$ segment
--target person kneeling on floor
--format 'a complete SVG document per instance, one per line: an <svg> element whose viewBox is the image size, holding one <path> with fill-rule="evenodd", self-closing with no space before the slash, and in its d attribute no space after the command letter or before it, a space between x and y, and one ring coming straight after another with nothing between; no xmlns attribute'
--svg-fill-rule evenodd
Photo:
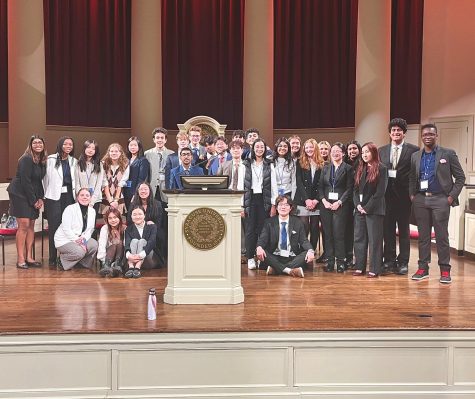
<svg viewBox="0 0 475 399"><path fill-rule="evenodd" d="M267 275L278 274L287 274L293 277L304 278L303 268L305 264L313 261L314 257L314 251L306 235L304 226L301 220L297 217L290 215L293 205L293 203L289 196L278 196L276 200L277 215L266 220L257 242L256 254L258 258L267 268Z"/></svg>

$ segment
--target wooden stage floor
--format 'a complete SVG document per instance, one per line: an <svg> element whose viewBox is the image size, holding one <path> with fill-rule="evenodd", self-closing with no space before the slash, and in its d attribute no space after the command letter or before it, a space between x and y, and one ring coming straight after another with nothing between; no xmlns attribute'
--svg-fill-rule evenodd
<svg viewBox="0 0 475 399"><path fill-rule="evenodd" d="M236 305L169 305L162 302L167 278L167 269L144 271L144 278L127 280L123 278L105 279L86 269L80 269L64 272L44 266L39 269L19 270L14 267L14 241L6 243L7 267L1 271L0 300L0 335L24 334L107 333L235 332L391 330L475 330L475 261L453 255L452 264L453 284L444 286L438 282L439 272L437 267L432 267L430 279L419 282L412 281L409 277L392 275L374 279L352 276L350 272L340 274L323 272L321 265L316 265L313 271L306 271L304 280L285 276L267 276L264 271L248 271L244 264L242 268L242 283L245 294L245 303ZM157 288L158 316L156 322L145 319L148 289L152 287ZM413 242L409 276L415 271L416 248Z"/></svg>

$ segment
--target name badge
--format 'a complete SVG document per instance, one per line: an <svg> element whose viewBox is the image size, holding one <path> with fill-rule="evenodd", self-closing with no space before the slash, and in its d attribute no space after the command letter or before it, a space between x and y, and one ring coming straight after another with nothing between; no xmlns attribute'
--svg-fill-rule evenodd
<svg viewBox="0 0 475 399"><path fill-rule="evenodd" d="M68 191L68 190L67 186L62 186L61 191L61 193L67 193Z"/></svg>
<svg viewBox="0 0 475 399"><path fill-rule="evenodd" d="M359 199L361 203L363 199L363 194L359 194Z"/></svg>
<svg viewBox="0 0 475 399"><path fill-rule="evenodd" d="M390 169L389 168L388 173L389 178L396 178L397 172L398 171L394 169Z"/></svg>
<svg viewBox="0 0 475 399"><path fill-rule="evenodd" d="M283 196L285 193L283 188L278 188L278 194L279 196Z"/></svg>
<svg viewBox="0 0 475 399"><path fill-rule="evenodd" d="M88 189L91 196L93 195L94 191L94 189L92 188L90 188Z"/></svg>
<svg viewBox="0 0 475 399"><path fill-rule="evenodd" d="M159 173L159 181L165 181L165 174L163 173Z"/></svg>
<svg viewBox="0 0 475 399"><path fill-rule="evenodd" d="M423 190L428 190L429 182L428 180L421 180L420 183L420 189Z"/></svg>
<svg viewBox="0 0 475 399"><path fill-rule="evenodd" d="M332 200L338 200L339 198L339 196L337 192L330 192L329 195L329 199Z"/></svg>
<svg viewBox="0 0 475 399"><path fill-rule="evenodd" d="M127 188L131 188L132 186L132 182L133 181L130 180L126 181L126 186Z"/></svg>
<svg viewBox="0 0 475 399"><path fill-rule="evenodd" d="M280 252L280 256L284 257L288 257L290 256L290 252L287 250L282 250L281 248Z"/></svg>

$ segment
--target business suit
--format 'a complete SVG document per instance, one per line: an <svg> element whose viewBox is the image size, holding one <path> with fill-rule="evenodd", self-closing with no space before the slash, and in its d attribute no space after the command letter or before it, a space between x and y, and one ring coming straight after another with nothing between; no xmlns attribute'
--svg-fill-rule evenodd
<svg viewBox="0 0 475 399"><path fill-rule="evenodd" d="M171 170L170 181L170 189L177 189L182 190L183 188L181 181L180 176L185 175L191 175L193 176L204 175L203 171L200 167L196 166L190 166L189 170L187 171L190 173L185 173L185 170L182 165L180 165L175 168Z"/></svg>
<svg viewBox="0 0 475 399"><path fill-rule="evenodd" d="M386 211L385 200L385 194L388 181L387 169L383 164L379 164L379 180L375 183L369 183L367 180L367 171L366 166L363 170L359 185L354 187L353 199L355 210L355 218L354 241L355 263L356 269L364 272L366 269L368 249L369 247L370 263L369 271L377 275L381 274L382 270L383 256L383 236L384 216ZM358 209L359 204L367 214L360 213Z"/></svg>
<svg viewBox="0 0 475 399"><path fill-rule="evenodd" d="M411 201L409 195L409 176L411 165L411 157L413 153L419 150L418 146L404 142L396 166L396 177L389 177L385 196L386 208L386 213L384 219L384 248L383 252L384 262L391 267L398 265L398 270L407 270L407 266L410 258L410 243L409 230L411 207ZM381 161L386 167L389 170L393 169L393 148L391 143L378 149ZM396 255L396 224L399 234L399 256Z"/></svg>
<svg viewBox="0 0 475 399"><path fill-rule="evenodd" d="M148 182L149 178L150 168L150 164L148 160L145 156L141 156L143 157L138 157L129 163L129 179L126 186L123 189L124 198L127 209L130 207L130 203L132 198L135 193L136 189L140 184L144 182Z"/></svg>
<svg viewBox="0 0 475 399"><path fill-rule="evenodd" d="M307 169L302 168L298 160L296 163L296 191L294 199L296 205L305 207L305 201L309 199L317 199L320 176L323 169L316 169L313 175L311 168ZM310 241L314 250L317 246L320 234L319 221L319 215L314 215L312 216L300 216L301 220L304 224L307 235L310 233ZM317 203L317 209L319 208Z"/></svg>
<svg viewBox="0 0 475 399"><path fill-rule="evenodd" d="M350 165L342 162L336 170L334 188L331 181L332 169L333 163L325 165L320 175L319 188L317 196L320 202L325 199L331 203L338 201L342 202L340 206L336 211L327 208L321 203L320 212L322 225L325 234L325 253L328 259L326 271L333 271L335 260L339 266L344 265L345 255L345 227L346 223L350 222L349 211L349 205L352 198L352 194L354 179L354 174ZM330 200L330 192L334 192L338 194L338 200Z"/></svg>
<svg viewBox="0 0 475 399"><path fill-rule="evenodd" d="M289 216L288 221L288 237L290 246L290 250L295 256L285 257L273 254L278 248L281 228L279 224L279 217L278 215L266 220L258 239L257 245L263 248L266 254L263 262L265 266L271 266L277 273L282 274L285 268L297 268L305 266L305 259L308 251L313 249L306 235L303 223L296 216Z"/></svg>
<svg viewBox="0 0 475 399"><path fill-rule="evenodd" d="M206 149L204 146L200 145L196 147L193 147L191 143L190 143L189 147L192 151L193 160L193 164L197 164L202 161L206 159Z"/></svg>
<svg viewBox="0 0 475 399"><path fill-rule="evenodd" d="M414 152L411 158L411 167L409 183L409 193L412 199L414 214L418 225L419 239L419 268L427 270L431 259L431 228L434 227L438 257L438 261L441 271L450 271L450 251L448 235L448 223L450 214L449 195L453 200L451 206L459 205L458 198L465 181L465 175L455 151L435 145L435 175L442 191L435 194L420 188L420 166L424 149Z"/></svg>
<svg viewBox="0 0 475 399"><path fill-rule="evenodd" d="M230 153L226 152L224 154L224 159L221 164L220 161L221 159L219 155L218 155L211 161L209 166L208 169L208 175L216 176L219 168L222 164L223 163L232 159L232 157Z"/></svg>
<svg viewBox="0 0 475 399"><path fill-rule="evenodd" d="M175 152L165 147L163 147L163 152L158 152L156 148L151 148L145 152L145 156L148 160L150 165L150 185L152 189L153 194L155 198L164 202L168 201L164 193L163 195L163 189L165 189L165 167L169 156Z"/></svg>

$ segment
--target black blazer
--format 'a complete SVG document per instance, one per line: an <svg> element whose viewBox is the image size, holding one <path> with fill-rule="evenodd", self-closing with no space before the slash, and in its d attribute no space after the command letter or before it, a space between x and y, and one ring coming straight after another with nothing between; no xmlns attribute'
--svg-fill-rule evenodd
<svg viewBox="0 0 475 399"><path fill-rule="evenodd" d="M144 157L137 158L131 163L129 165L129 181L131 181L131 187L124 187L124 193L127 193L128 196L131 197L135 194L136 189L139 184L145 182L149 182L150 170L150 164L147 158L143 156Z"/></svg>
<svg viewBox="0 0 475 399"><path fill-rule="evenodd" d="M409 187L409 176L411 165L411 155L420 149L416 146L405 142L402 147L401 153L399 159L396 169L397 171L396 178L388 178L387 194L391 196L395 195L400 199L403 195L408 197ZM378 150L381 161L386 167L388 170L393 168L391 160L392 154L392 145L388 144L379 148Z"/></svg>
<svg viewBox="0 0 475 399"><path fill-rule="evenodd" d="M363 169L360 183L358 187L355 185L353 196L353 200L355 208L360 204L369 215L385 215L385 195L388 179L387 168L382 164L379 165L379 180L375 183L367 183L366 168ZM363 194L362 201L360 201L360 194Z"/></svg>
<svg viewBox="0 0 475 399"><path fill-rule="evenodd" d="M338 193L338 197L342 204L350 203L352 197L352 193L354 182L354 173L352 167L343 161L336 171L336 183L334 191ZM318 198L320 201L324 198L331 202L336 202L329 199L329 194L332 190L332 186L330 181L331 173L331 164L326 164L323 169L320 175Z"/></svg>
<svg viewBox="0 0 475 399"><path fill-rule="evenodd" d="M307 251L313 249L306 235L304 225L297 216L289 216L289 224L288 228L290 244L292 252L296 255L298 255L304 251ZM277 249L279 241L280 235L279 216L274 216L274 217L266 219L264 223L263 228L257 242L257 246L261 246L264 250L272 253Z"/></svg>
<svg viewBox="0 0 475 399"><path fill-rule="evenodd" d="M311 169L303 169L300 165L300 163L297 159L296 168L296 192L294 198L296 204L301 206L305 205L305 201L308 199L318 199L319 182L322 169L317 169L312 179Z"/></svg>
<svg viewBox="0 0 475 399"><path fill-rule="evenodd" d="M125 253L130 252L130 244L133 238L138 239L144 238L147 242L146 246L144 250L147 256L155 248L156 244L157 226L154 224L145 224L142 238L140 235L135 224L130 224L132 225L128 225L125 231Z"/></svg>
<svg viewBox="0 0 475 399"><path fill-rule="evenodd" d="M465 182L465 175L456 154L454 150L436 146L435 168L435 172L438 180L445 194L453 198L452 206L456 206L459 205L458 198ZM420 166L423 149L412 154L411 161L409 193L412 196L416 194L419 190L420 173Z"/></svg>

